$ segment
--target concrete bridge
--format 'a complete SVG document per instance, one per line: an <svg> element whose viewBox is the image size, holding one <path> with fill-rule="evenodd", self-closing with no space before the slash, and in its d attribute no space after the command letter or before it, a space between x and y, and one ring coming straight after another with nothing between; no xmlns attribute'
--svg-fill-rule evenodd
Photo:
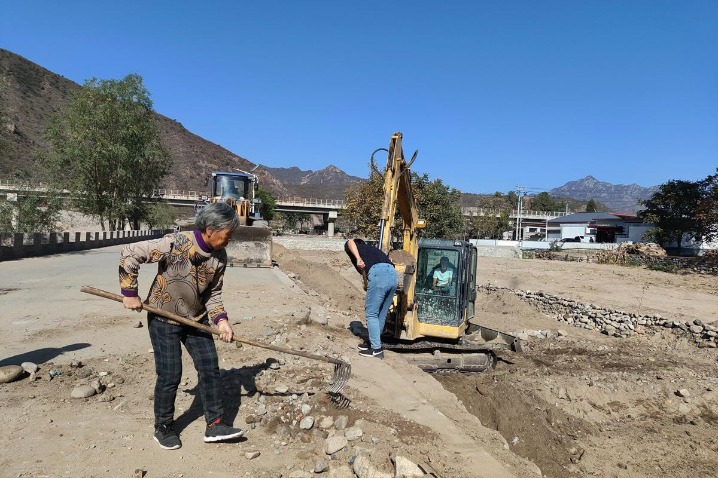
<svg viewBox="0 0 718 478"><path fill-rule="evenodd" d="M337 199L326 199L291 197L275 199L275 210L279 212L292 212L322 215L327 227L329 236L333 235L335 221L345 208L345 201ZM154 189L150 198L180 207L194 207L197 202L209 199L207 191L160 189ZM515 224L518 220L522 226L538 226L553 218L564 216L572 212L539 211L523 210L519 211L514 209L509 213L509 220ZM461 207L462 214L469 217L476 216L491 216L500 217L502 210L473 207ZM0 196L9 196L16 195L27 189L7 180L0 180ZM38 191L47 191L46 186L40 184L29 190Z"/></svg>

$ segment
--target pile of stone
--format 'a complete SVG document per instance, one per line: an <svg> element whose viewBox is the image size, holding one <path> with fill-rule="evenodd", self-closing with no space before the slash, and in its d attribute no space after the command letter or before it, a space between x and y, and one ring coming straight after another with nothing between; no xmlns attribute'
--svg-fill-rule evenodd
<svg viewBox="0 0 718 478"><path fill-rule="evenodd" d="M637 243L625 242L620 244L618 248L599 252L597 259L599 263L622 265L647 265L666 260L667 256L667 252L659 245L655 243Z"/></svg>
<svg viewBox="0 0 718 478"><path fill-rule="evenodd" d="M314 448L315 452L293 465L287 476L291 478L311 477L318 474L338 478L368 478L419 477L428 474L421 466L404 456L398 446L397 431L391 424L379 423L365 419L352 420L346 412L321 391L326 382L323 376L322 367L303 359L293 360L290 364L281 359L268 361L269 365L266 369L252 372L247 377L242 370L222 370L222 378L226 388L244 387L248 393L241 406L245 421L251 429L259 428L269 432L273 438L273 445L265 451L251 450L245 453L246 459L251 460L263 453L282 454L300 449ZM247 383L252 376L256 381L256 387L247 390ZM391 448L392 463L386 460L387 448Z"/></svg>
<svg viewBox="0 0 718 478"><path fill-rule="evenodd" d="M718 250L710 250L712 251L707 251L695 261L692 265L692 269L696 272L700 274L707 274L718 275Z"/></svg>
<svg viewBox="0 0 718 478"><path fill-rule="evenodd" d="M606 308L590 303L586 303L550 294L540 291L536 292L489 286L479 287L488 290L497 290L502 289L510 292L533 305L539 310L558 321L577 327L598 331L609 336L622 337L655 333L662 329L672 329L674 334L687 336L700 347L718 348L718 327L704 323L698 319L691 322L674 321L663 317L658 314L640 315L612 308Z"/></svg>

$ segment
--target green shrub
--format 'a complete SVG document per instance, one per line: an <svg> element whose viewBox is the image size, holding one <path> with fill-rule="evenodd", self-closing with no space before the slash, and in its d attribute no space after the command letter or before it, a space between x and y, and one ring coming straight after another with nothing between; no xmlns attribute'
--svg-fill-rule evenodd
<svg viewBox="0 0 718 478"><path fill-rule="evenodd" d="M648 269L665 272L670 273L677 273L679 268L677 264L673 262L669 261L660 261L658 262L652 263L647 266Z"/></svg>

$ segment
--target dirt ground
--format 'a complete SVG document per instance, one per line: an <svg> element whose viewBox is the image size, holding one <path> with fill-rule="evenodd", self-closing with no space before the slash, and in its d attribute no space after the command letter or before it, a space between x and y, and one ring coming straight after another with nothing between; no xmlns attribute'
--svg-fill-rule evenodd
<svg viewBox="0 0 718 478"><path fill-rule="evenodd" d="M701 348L668 330L621 339L558 323L506 290L481 291L477 300L477 323L505 331L562 329L565 335L549 339L529 338L522 354L502 353L496 369L479 374L427 375L393 352L382 361L357 357L349 324L361 318L364 300L358 277L341 251L289 250L275 244L276 270L229 269L224 296L237 333L252 339L317 354L343 357L353 365L344 403L332 404L321 391L332 373L327 364L247 346L218 344L228 418L248 432L237 444L202 444L203 423L193 367L187 356L177 404L177 420L184 446L178 451L161 451L151 439L153 362L144 318L98 299L62 302L50 294L20 309L11 306L37 296L30 292L46 279L33 274L54 266L63 271L73 255L0 263L0 366L30 360L41 366L37 377L0 385L0 477L130 477L139 468L145 477L344 476L356 456L367 455L377 470L392 472L391 458L401 454L437 477L580 477L717 476L718 464L718 388L716 350ZM604 306L657 314L680 321L715 322L717 277L691 274L677 275L637 268L537 260L479 258L479 284L541 291ZM114 290L117 247L86 254L88 272L74 271L87 282ZM323 453L326 437L344 432L317 424L324 419L343 416L364 435L334 455ZM98 377L107 386L103 393L84 399L69 398L73 387ZM316 419L313 429L301 429L297 423L308 414ZM309 316L325 314L328 325L310 323ZM91 276L98 267L104 272L100 280Z"/></svg>

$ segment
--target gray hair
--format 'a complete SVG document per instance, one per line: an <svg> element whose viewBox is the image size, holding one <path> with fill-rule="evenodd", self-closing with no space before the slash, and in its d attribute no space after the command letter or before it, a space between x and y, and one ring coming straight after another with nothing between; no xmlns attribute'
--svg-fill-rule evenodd
<svg viewBox="0 0 718 478"><path fill-rule="evenodd" d="M239 218L234 208L223 202L218 203L211 203L204 207L196 216L195 227L204 233L208 228L214 230L221 230L229 227L233 230L237 228L240 224Z"/></svg>

